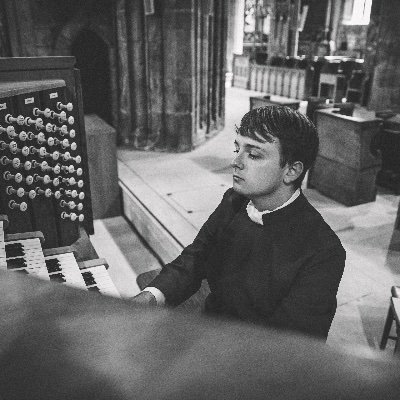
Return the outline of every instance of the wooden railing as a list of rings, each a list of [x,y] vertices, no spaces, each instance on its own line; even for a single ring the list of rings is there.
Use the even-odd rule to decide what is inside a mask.
[[[296,99],[303,100],[311,95],[312,83],[312,72],[308,69],[304,69],[280,67],[265,65],[260,65],[249,62],[248,57],[235,55],[233,62],[233,86],[238,87],[245,88],[273,95],[277,95]]]

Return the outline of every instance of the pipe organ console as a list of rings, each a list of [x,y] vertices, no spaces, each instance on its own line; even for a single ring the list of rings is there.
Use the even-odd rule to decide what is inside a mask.
[[[0,225],[0,269],[32,275],[51,282],[56,282],[119,297],[118,292],[108,274],[106,261],[99,259],[87,235],[93,233],[93,222],[86,142],[79,71],[74,68],[75,57],[39,57],[35,58],[0,58],[0,214],[4,215],[2,225],[7,221],[7,236]]]
[[[74,57],[42,57],[38,58],[0,58],[0,213],[7,215],[10,221],[10,232],[42,231],[45,239],[44,247],[53,247],[71,245],[80,238],[80,226],[84,226],[89,234],[93,232],[91,202],[85,132],[83,118],[79,71],[73,68]]]

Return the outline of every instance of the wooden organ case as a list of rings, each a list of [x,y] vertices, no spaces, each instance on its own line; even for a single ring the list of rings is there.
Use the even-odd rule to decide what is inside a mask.
[[[38,237],[38,232],[42,234],[41,247],[45,256],[49,257],[55,254],[72,253],[74,249],[78,261],[84,261],[97,256],[90,242],[88,235],[94,232],[83,109],[79,70],[74,67],[75,57],[35,57],[33,58],[0,58],[0,214],[8,216],[7,233],[14,240]],[[8,269],[17,269],[14,264],[10,260]],[[77,268],[89,265],[76,263]],[[28,274],[34,270],[24,268]],[[88,263],[93,267],[97,263]],[[83,255],[78,252],[83,249]]]

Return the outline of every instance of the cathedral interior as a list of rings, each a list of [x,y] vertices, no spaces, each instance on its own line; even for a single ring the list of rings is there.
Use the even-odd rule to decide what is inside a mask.
[[[393,0],[68,0],[0,0],[0,314],[0,399],[131,399],[203,399],[397,398],[399,394],[400,317],[400,2]],[[204,316],[204,301],[213,289],[204,279],[199,290],[175,308],[136,304],[132,299],[143,292],[172,260],[178,257],[193,242],[232,185],[232,163],[235,137],[244,114],[265,106],[283,106],[307,116],[314,123],[320,141],[315,163],[305,176],[300,190],[338,237],[346,253],[345,267],[337,292],[337,308],[325,343],[301,333]]]

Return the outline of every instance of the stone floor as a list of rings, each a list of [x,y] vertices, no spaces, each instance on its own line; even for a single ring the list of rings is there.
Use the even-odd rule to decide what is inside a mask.
[[[347,252],[346,266],[338,294],[338,309],[329,335],[328,344],[334,347],[346,347],[350,350],[359,349],[367,355],[375,355],[379,350],[379,342],[389,302],[390,287],[394,284],[400,284],[400,233],[394,229],[399,197],[387,191],[379,190],[375,202],[352,207],[346,207],[322,195],[315,190],[305,189],[306,195],[337,233]],[[223,193],[231,184],[230,162],[232,158],[235,127],[240,121],[240,117],[249,109],[249,96],[257,93],[236,88],[228,88],[226,100],[226,125],[225,130],[191,153],[172,154],[134,151],[122,148],[118,150],[120,181],[123,174],[130,179],[137,198],[182,246],[190,243],[201,225],[220,200]],[[134,295],[139,290],[135,282],[136,276],[145,271],[158,268],[160,260],[143,242],[124,218],[120,217],[107,220],[95,221],[95,232],[93,242],[99,253],[109,261],[111,276],[123,295],[127,297]],[[385,354],[390,354],[393,347],[389,346]],[[304,111],[305,103],[300,107]],[[161,257],[161,263],[167,261]]]

